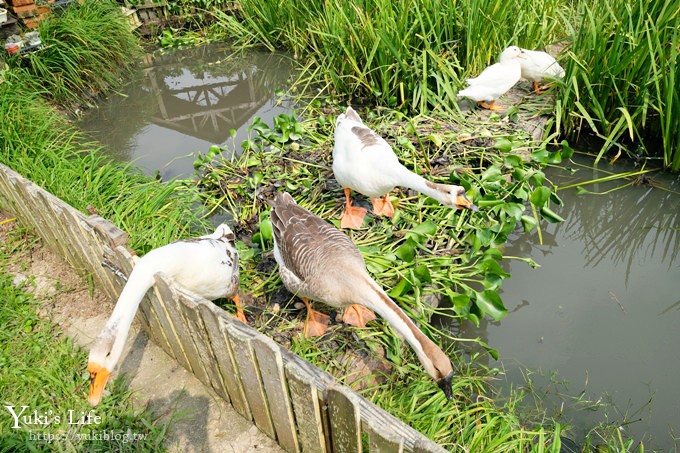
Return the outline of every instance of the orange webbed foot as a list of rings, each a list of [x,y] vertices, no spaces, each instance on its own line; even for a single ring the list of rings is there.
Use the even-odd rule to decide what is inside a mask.
[[[345,228],[358,229],[362,227],[362,224],[367,212],[365,208],[350,206],[345,209],[342,215],[341,220],[341,228]]]
[[[345,188],[344,190],[346,201],[345,209],[341,217],[341,228],[345,228],[358,229],[362,227],[363,220],[366,215],[367,211],[365,208],[356,207],[352,206],[350,195],[350,188]]]
[[[308,299],[302,298],[307,308],[307,316],[305,321],[304,330],[303,330],[305,338],[309,338],[315,336],[321,336],[328,330],[329,316],[313,309]]]
[[[236,307],[236,313],[234,316],[241,321],[246,324],[247,324],[247,320],[246,318],[240,302],[239,297],[237,294],[233,299],[232,299]]]
[[[373,198],[371,199],[373,206],[373,211],[375,215],[381,216],[385,216],[389,218],[394,217],[394,208],[392,204],[389,200],[388,194],[383,198]]]
[[[495,101],[496,100],[492,101],[488,104],[487,103],[482,101],[478,102],[478,105],[483,108],[490,110],[497,111],[503,111],[503,108],[495,105]]]
[[[363,327],[370,321],[376,319],[376,315],[372,311],[361,305],[353,304],[345,309],[343,317],[343,322],[349,325],[359,327]]]

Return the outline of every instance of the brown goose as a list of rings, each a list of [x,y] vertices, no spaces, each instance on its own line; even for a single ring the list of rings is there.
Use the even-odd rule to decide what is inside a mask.
[[[135,265],[107,323],[95,340],[89,352],[88,367],[91,382],[88,400],[92,406],[98,405],[108,379],[121,356],[129,330],[140,303],[147,291],[153,285],[155,273],[161,272],[180,285],[208,299],[231,298],[237,306],[237,318],[246,322],[238,297],[239,281],[238,255],[234,242],[235,236],[227,224],[220,224],[214,233],[196,238],[177,241],[151,251],[141,258]]]
[[[413,348],[427,373],[431,375],[449,400],[453,399],[452,383],[453,371],[450,360],[438,346],[421,332],[414,323],[367,273],[363,257],[352,241],[338,229],[298,205],[288,193],[279,192],[273,201],[271,215],[274,240],[274,253],[284,285],[303,300],[307,307],[307,319],[305,325],[305,336],[322,334],[327,328],[328,317],[312,309],[309,299],[320,301],[337,308],[347,307],[343,320],[354,325],[363,325],[374,316],[371,310],[383,317]]]

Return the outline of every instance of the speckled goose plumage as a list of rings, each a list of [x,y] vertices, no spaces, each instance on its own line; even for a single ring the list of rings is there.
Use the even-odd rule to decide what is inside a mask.
[[[130,326],[142,299],[154,282],[154,276],[158,273],[162,273],[175,283],[207,299],[230,298],[238,305],[239,276],[238,255],[234,242],[236,237],[226,224],[222,224],[211,234],[196,238],[177,241],[151,251],[138,260],[133,269],[105,326],[95,340],[89,354],[88,366],[91,376],[91,386],[88,400],[93,407],[99,403],[107,380],[122,354]],[[239,319],[245,319],[239,308]]]
[[[289,194],[282,192],[277,195],[271,215],[275,245],[275,257],[280,266],[280,273],[286,287],[298,296],[323,301],[337,308],[353,302],[342,297],[329,282],[328,276],[334,273],[342,267],[365,269],[365,263],[363,257],[348,236],[320,218],[296,204]]]
[[[297,296],[320,301],[337,308],[358,304],[376,312],[388,322],[413,348],[424,368],[435,380],[448,398],[453,399],[451,384],[453,370],[449,359],[439,347],[421,332],[413,322],[368,274],[363,257],[350,238],[333,226],[297,204],[288,193],[280,192],[272,203],[271,217],[274,241],[274,253],[284,285]]]

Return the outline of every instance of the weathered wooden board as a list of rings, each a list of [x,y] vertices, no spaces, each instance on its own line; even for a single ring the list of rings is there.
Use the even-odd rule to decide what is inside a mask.
[[[272,421],[266,396],[261,378],[259,372],[259,367],[251,344],[252,336],[244,332],[242,327],[248,327],[235,325],[236,322],[243,324],[239,321],[222,318],[219,320],[225,325],[230,341],[235,361],[240,373],[244,390],[254,421],[258,428],[270,437],[276,440],[276,435]]]
[[[403,438],[399,437],[391,428],[384,427],[376,428],[370,419],[362,423],[362,431],[368,435],[369,452],[374,453],[401,453],[404,451]]]
[[[252,342],[260,370],[260,374],[262,379],[279,445],[288,452],[295,452],[299,451],[295,422],[284,371],[282,357],[280,351],[281,347],[269,338],[258,334]]]
[[[355,395],[347,388],[340,386],[333,386],[327,389],[327,402],[331,431],[331,443],[334,451],[349,453],[362,453],[361,435],[360,404],[354,397]]]
[[[232,406],[244,417],[249,420],[253,419],[245,394],[244,387],[239,370],[237,366],[226,329],[226,322],[221,322],[221,319],[227,316],[224,311],[220,310],[213,304],[201,304],[199,307],[211,344],[214,353],[217,359],[217,363],[222,381],[231,401]]]
[[[289,361],[284,367],[293,407],[300,448],[302,452],[311,453],[324,453],[329,451],[326,447],[326,437],[323,430],[322,414],[320,406],[320,392],[316,384],[314,377],[293,361]]]
[[[198,309],[199,303],[209,303],[198,296],[192,296],[181,288],[176,288],[175,294],[177,295],[181,313],[184,318],[193,341],[200,360],[205,370],[206,381],[202,382],[207,386],[216,390],[221,388],[221,384],[218,377],[218,370],[216,366],[216,359],[210,347],[210,343],[207,337],[207,333],[199,314]]]
[[[190,371],[202,382],[208,382],[206,371],[203,366],[200,359],[190,332],[190,328],[181,314],[176,292],[166,282],[167,278],[159,273],[154,277],[157,301],[152,299],[154,309],[165,312],[175,334],[177,340],[184,354],[188,366],[183,365],[186,369]],[[183,360],[178,360],[181,364]]]

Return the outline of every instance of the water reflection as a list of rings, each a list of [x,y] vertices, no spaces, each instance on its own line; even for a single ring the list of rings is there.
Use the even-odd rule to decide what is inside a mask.
[[[247,137],[246,128],[255,114],[271,124],[273,116],[290,111],[289,105],[277,106],[273,93],[284,84],[290,73],[288,58],[277,54],[258,52],[233,55],[225,45],[211,45],[196,48],[176,50],[170,53],[156,52],[145,57],[136,75],[119,94],[113,96],[83,118],[79,126],[105,145],[110,153],[120,160],[133,160],[150,175],[158,169],[164,178],[190,175],[193,171],[192,165],[197,152],[204,152],[213,144],[222,144],[230,140],[230,130],[236,130],[235,144],[239,144]]]
[[[554,370],[558,380],[566,380],[570,397],[576,397],[582,392],[592,401],[609,398],[620,412],[609,411],[610,420],[635,422],[625,427],[634,438],[646,440],[645,445],[666,449],[679,447],[668,431],[680,432],[680,421],[677,415],[680,399],[675,377],[680,373],[680,329],[676,328],[680,320],[680,178],[655,174],[650,185],[632,185],[620,190],[612,190],[626,182],[614,181],[585,187],[598,195],[577,195],[573,188],[559,192],[566,205],[557,212],[566,219],[564,223],[547,225],[543,231],[543,244],[539,244],[537,234],[516,234],[505,251],[508,256],[530,256],[542,266],[536,270],[519,261],[503,263],[512,277],[503,283],[502,297],[511,314],[500,322],[485,322],[477,329],[466,323],[462,328],[462,336],[482,338],[499,351],[503,367],[507,370],[507,385],[524,386],[526,370],[540,370],[548,377]],[[576,162],[578,170],[573,175],[562,169],[552,169],[547,176],[561,187],[607,175],[587,167],[588,162]],[[581,433],[604,419],[603,411],[579,410],[566,404],[565,415]],[[630,170],[617,164],[616,168],[604,169],[619,172]],[[554,414],[561,411],[560,401],[555,403]],[[543,382],[548,388],[553,385],[549,379]]]

